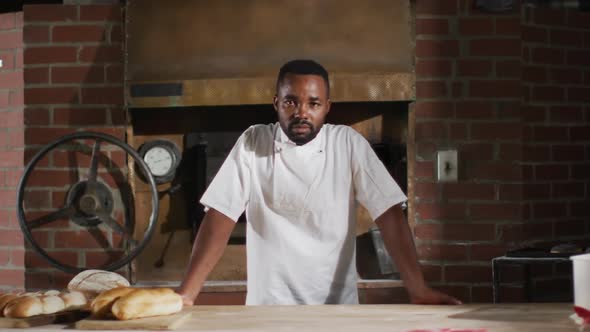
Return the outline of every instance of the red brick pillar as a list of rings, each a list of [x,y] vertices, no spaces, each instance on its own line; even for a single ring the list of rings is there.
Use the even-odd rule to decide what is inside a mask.
[[[25,5],[24,10],[24,69],[25,87],[24,91],[26,127],[25,139],[27,159],[50,141],[66,134],[81,131],[97,131],[113,135],[125,142],[125,130],[123,102],[123,22],[122,7],[118,5]],[[105,253],[104,243],[100,243],[84,229],[63,219],[36,231],[34,235],[39,243],[53,258],[73,266],[99,267],[118,253]],[[68,187],[81,179],[76,167],[88,167],[89,155],[56,151],[39,163],[41,174],[31,179],[34,203],[41,212],[46,214],[63,206]],[[73,276],[60,272],[29,249],[26,254],[26,288],[62,288]],[[125,154],[120,151],[111,151],[103,144],[105,157],[99,166],[125,170]],[[107,231],[103,238],[109,242],[117,242],[116,236]],[[99,169],[99,177],[104,180],[109,173],[103,169]],[[117,179],[111,178],[112,182],[125,181],[124,174]]]
[[[532,212],[531,217],[537,226],[535,233],[531,235],[540,240],[549,240],[555,237],[569,238],[571,241],[588,239],[590,209],[588,188],[590,188],[590,88],[590,15],[573,10],[539,9],[527,8],[524,24],[524,77],[526,97],[526,128],[527,136],[526,173],[530,188],[527,196]],[[529,234],[533,229],[527,229],[522,231]]]
[[[20,289],[24,288],[24,246],[23,237],[19,227],[15,211],[16,201],[16,189],[23,167],[24,140],[23,127],[23,71],[22,12],[0,14],[0,59],[3,63],[0,67],[0,290]]]
[[[527,7],[523,13],[523,76],[525,104],[525,132],[524,167],[526,184],[524,194],[530,213],[524,224],[516,227],[512,233],[518,237],[507,240],[527,239],[527,243],[543,243],[551,245],[561,242],[578,243],[581,247],[590,246],[590,46],[590,13],[573,10]],[[534,284],[536,292],[548,294],[571,291],[571,264],[559,266],[546,265],[538,267]]]
[[[522,188],[522,118],[520,112],[522,93],[521,75],[520,6],[506,13],[486,13],[475,9],[475,1],[461,0],[416,0],[416,92],[414,140],[416,148],[414,177],[416,212],[414,216],[416,243],[424,271],[431,284],[466,301],[491,301],[491,258],[502,255],[506,248],[503,237],[504,227],[522,222],[524,210],[521,200]],[[437,182],[435,169],[437,150],[457,149],[459,158],[459,178],[457,182],[447,183]]]

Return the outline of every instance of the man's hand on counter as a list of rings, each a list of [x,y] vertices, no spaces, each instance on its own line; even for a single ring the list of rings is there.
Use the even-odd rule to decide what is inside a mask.
[[[432,305],[441,304],[459,305],[463,303],[455,298],[433,289],[429,287],[424,287],[417,291],[410,292],[410,297],[411,303],[416,304],[434,304]]]
[[[384,243],[396,265],[407,289],[412,303],[417,304],[463,304],[459,300],[431,288],[426,283],[418,259],[412,233],[406,221],[400,203],[390,208],[374,221],[379,227]]]
[[[193,306],[194,304],[194,300],[185,294],[182,293],[177,290],[177,292],[182,298],[184,307],[185,306]]]
[[[228,217],[212,208],[206,213],[195,240],[192,251],[189,266],[186,274],[179,288],[178,293],[182,296],[184,306],[193,305],[207,277],[222,255],[231,235],[231,233],[236,223]]]

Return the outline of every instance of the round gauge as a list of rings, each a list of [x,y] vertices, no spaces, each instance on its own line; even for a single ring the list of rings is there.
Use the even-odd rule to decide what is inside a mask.
[[[181,157],[180,152],[176,145],[171,141],[159,139],[147,142],[139,148],[139,153],[149,169],[156,182],[160,184],[171,181],[174,177],[176,169],[180,162]]]
[[[170,172],[170,171],[174,165],[174,156],[171,151],[159,146],[155,146],[157,147],[153,147],[146,152],[143,158],[149,168],[151,172],[154,176],[163,176]]]

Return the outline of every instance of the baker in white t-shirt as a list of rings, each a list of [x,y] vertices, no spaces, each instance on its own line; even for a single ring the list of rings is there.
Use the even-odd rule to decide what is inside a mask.
[[[285,304],[358,304],[357,275],[355,261],[355,210],[357,202],[363,205],[379,227],[385,244],[396,264],[413,303],[430,304],[459,304],[458,300],[432,289],[426,285],[418,263],[412,236],[401,209],[406,197],[363,137],[348,126],[324,124],[325,118],[330,109],[328,72],[319,64],[310,60],[295,60],[285,64],[279,72],[273,105],[278,115],[278,123],[251,126],[240,137],[200,201],[206,208],[207,212],[196,237],[188,270],[179,291],[187,305],[192,304],[208,275],[221,256],[237,219],[245,210],[247,222],[247,305]]]

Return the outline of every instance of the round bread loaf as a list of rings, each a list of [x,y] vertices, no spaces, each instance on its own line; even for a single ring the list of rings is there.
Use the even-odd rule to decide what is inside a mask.
[[[100,270],[85,270],[74,277],[68,284],[67,289],[71,291],[78,291],[84,293],[87,298],[91,299],[95,297],[99,294],[105,291],[119,287],[129,287],[130,285],[129,281],[117,273]]]
[[[112,306],[112,312],[115,317],[120,320],[126,320],[147,317],[173,314],[182,310],[183,304],[181,296],[169,288],[153,288],[151,289],[137,289],[130,293],[118,299]]]

